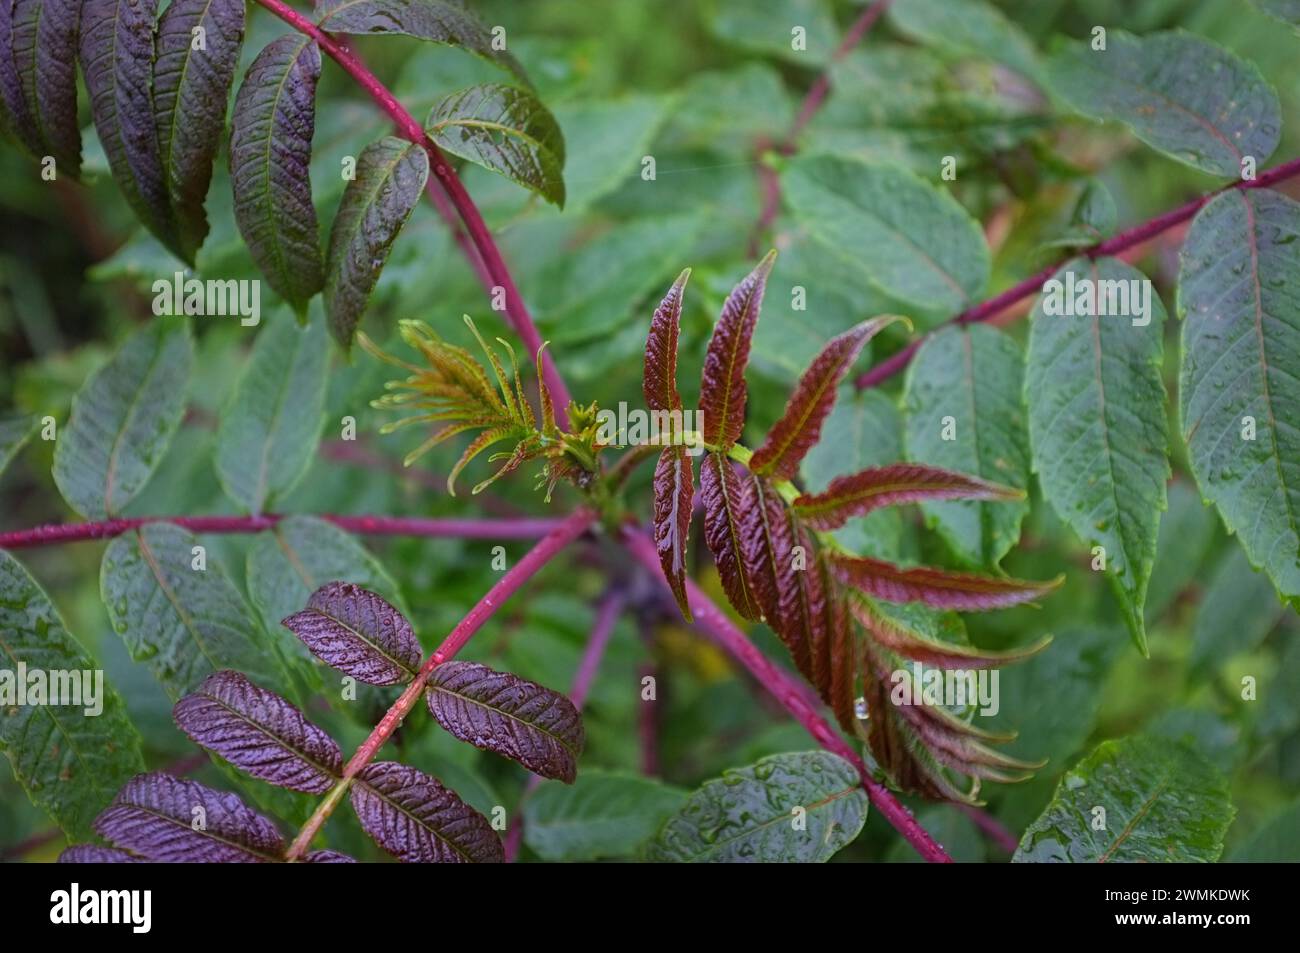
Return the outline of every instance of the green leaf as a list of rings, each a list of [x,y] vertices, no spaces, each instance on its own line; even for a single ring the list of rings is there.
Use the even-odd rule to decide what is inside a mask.
[[[1179,383],[1181,427],[1191,467],[1203,496],[1216,504],[1229,531],[1236,532],[1252,564],[1265,570],[1284,597],[1300,596],[1300,438],[1300,306],[1289,289],[1300,269],[1300,205],[1270,190],[1230,191],[1208,203],[1194,219],[1181,254],[1177,308],[1184,319]]]
[[[809,491],[824,490],[833,477],[855,473],[872,466],[883,466],[897,461],[903,456],[902,419],[895,404],[879,390],[856,391],[850,384],[841,388],[834,408],[823,426],[821,439],[804,460],[802,470]],[[851,521],[833,534],[838,543],[849,552],[882,558],[898,558],[901,554],[904,531],[901,509],[886,507]]]
[[[238,92],[232,113],[229,163],[234,202],[234,217],[250,255],[273,289],[302,315],[310,298],[321,289],[324,280],[319,231],[309,175],[315,119],[315,93],[321,67],[320,49],[306,36],[290,34],[270,42],[250,65]]]
[[[301,327],[284,315],[261,331],[221,422],[216,445],[216,470],[228,496],[251,514],[276,506],[301,478],[315,455],[322,424],[329,354],[328,340],[321,320]]]
[[[1104,569],[1113,584],[1125,621],[1138,648],[1146,654],[1144,610],[1147,587],[1156,552],[1160,514],[1166,507],[1166,483],[1169,477],[1164,387],[1162,381],[1164,306],[1143,274],[1116,259],[1074,260],[1063,266],[1047,284],[1032,314],[1025,384],[1033,462],[1046,499],[1086,545],[1104,547]],[[1144,288],[1149,302],[1143,315],[1137,303],[1136,288]],[[1080,303],[1074,291],[1092,293],[1094,304]],[[1108,296],[1105,289],[1118,289],[1116,296]]]
[[[582,771],[572,785],[555,782],[543,784],[524,806],[524,838],[526,845],[546,861],[576,861],[632,857],[686,801],[686,791],[640,776],[590,769]]]
[[[565,193],[563,170],[565,152],[563,135],[553,116],[533,94],[517,87],[495,84],[484,84],[455,92],[443,98],[432,108],[425,131],[444,150],[497,172],[559,206],[564,206]]]
[[[1114,199],[1106,185],[1099,179],[1090,178],[1084,181],[1065,227],[1059,235],[1043,244],[1042,249],[1080,248],[1092,245],[1101,241],[1113,233],[1116,227],[1117,213]]]
[[[1150,625],[1166,612],[1185,589],[1198,577],[1200,568],[1215,539],[1217,522],[1212,511],[1202,501],[1199,494],[1187,479],[1175,479],[1167,486],[1168,510],[1161,519],[1156,554],[1148,587],[1145,618]]]
[[[855,768],[845,760],[824,751],[772,755],[748,767],[725,771],[722,778],[708,782],[691,795],[679,814],[669,819],[646,851],[649,860],[659,862],[825,862],[855,838],[865,822],[869,802]]]
[[[156,59],[153,76],[153,101],[161,160],[167,181],[182,251],[191,263],[209,231],[204,205],[219,144],[224,132],[229,95],[244,35],[245,13],[243,0],[172,0],[160,19],[155,40]],[[202,30],[203,46],[196,50],[197,30]]]
[[[1113,28],[1106,33],[1106,50],[1095,50],[1087,43],[1067,43],[1053,54],[1047,66],[1052,87],[1073,109],[1095,119],[1118,120],[1129,126],[1137,137],[1167,156],[1213,175],[1239,178],[1243,158],[1249,156],[1261,167],[1278,145],[1281,122],[1278,98],[1256,67],[1208,40],[1179,31],[1156,33],[1141,38]]]
[[[922,43],[959,54],[975,54],[1006,65],[1036,82],[1042,82],[1042,65],[1031,41],[1019,27],[994,6],[981,0],[897,0],[889,6],[890,23],[906,36]]]
[[[523,83],[528,84],[528,79],[522,67],[511,53],[494,45],[497,37],[478,17],[460,3],[451,0],[325,0],[318,7],[318,25],[327,32],[345,34],[401,34],[464,49],[510,72]],[[499,39],[509,42],[503,32]]]
[[[1204,757],[1185,744],[1138,735],[1128,739],[1104,742],[1064,777],[1047,809],[1026,831],[1013,858],[1014,862],[1214,862],[1222,852],[1224,835],[1235,814],[1226,780]]]
[[[563,132],[566,149],[565,177],[566,183],[566,215],[582,211],[629,180],[639,180],[642,160],[669,112],[673,102],[668,96],[634,95],[612,100],[577,100],[556,105],[553,112]]]
[[[93,374],[73,400],[71,414],[56,443],[53,465],[53,479],[70,506],[88,520],[118,516],[145,484],[165,453],[183,415],[193,352],[188,326],[182,319],[156,318],[131,336],[108,363]]]
[[[1215,567],[1206,587],[1192,630],[1192,644],[1189,665],[1192,676],[1203,676],[1222,666],[1234,656],[1253,651],[1264,640],[1280,621],[1287,608],[1278,601],[1273,587],[1267,577],[1252,568],[1246,556],[1239,547],[1231,547]]]
[[[1235,849],[1228,859],[1234,863],[1294,863],[1300,860],[1300,800],[1296,800],[1271,818],[1255,831],[1253,835]],[[1300,4],[1297,4],[1297,15],[1300,16]]]
[[[168,696],[175,700],[195,689],[211,672],[224,669],[240,671],[262,687],[284,694],[286,681],[280,661],[237,590],[204,551],[204,568],[197,568],[199,540],[183,528],[167,523],[152,523],[114,540],[105,551],[100,576],[101,595],[115,630],[121,636],[133,660],[146,663]]]
[[[117,790],[133,775],[144,770],[141,741],[118,694],[102,681],[102,669],[70,634],[44,591],[13,556],[0,550],[0,748],[8,756],[15,776],[34,803],[48,812],[71,839],[91,837],[93,818],[112,801]],[[41,671],[47,684],[60,673],[72,673],[81,679],[81,704],[36,704],[32,698],[33,676]],[[18,704],[19,677],[24,672],[24,704]]]
[[[740,49],[778,57],[809,69],[814,69],[829,60],[840,41],[840,33],[825,0],[750,0],[743,4],[720,3],[707,22],[708,30],[717,40]],[[802,30],[802,49],[796,46],[795,28]]]
[[[429,173],[429,157],[421,146],[390,135],[368,146],[358,158],[355,178],[348,183],[332,226],[325,270],[324,298],[331,332],[339,343],[348,349],[393,243],[421,196]]]
[[[1255,0],[1255,5],[1268,14],[1284,22],[1289,23],[1293,26],[1300,26],[1300,0]]]
[[[816,156],[793,161],[782,177],[786,202],[796,219],[823,243],[825,253],[851,262],[863,276],[891,296],[924,309],[958,311],[968,306],[986,285],[990,267],[989,252],[979,225],[951,195],[900,167],[832,156]]]
[[[16,458],[37,428],[37,418],[33,415],[12,413],[0,415],[0,474],[2,474],[11,462]]]
[[[991,327],[976,325],[942,330],[925,342],[911,363],[905,382],[904,402],[906,459],[1024,490],[1029,480],[1029,451],[1021,393],[1022,359],[1017,343]],[[926,518],[960,559],[975,566],[995,567],[1019,539],[1021,522],[1030,508],[1027,500],[1000,502],[962,501],[922,503]]]
[[[158,7],[158,0],[85,0],[81,7],[79,54],[96,129],[114,178],[136,215],[165,246],[188,262],[171,206],[167,176],[161,159],[153,98],[154,41]]]

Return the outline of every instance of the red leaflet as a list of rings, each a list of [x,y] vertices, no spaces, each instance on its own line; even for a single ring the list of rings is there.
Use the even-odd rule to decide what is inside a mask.
[[[771,530],[769,524],[774,521],[779,525],[784,522],[783,508],[778,496],[765,481],[751,473],[736,476],[745,483],[744,492],[749,498],[746,506],[740,510],[739,538],[742,568],[751,593],[762,614],[762,618],[774,626],[779,613],[779,588],[777,582]]]
[[[649,409],[668,411],[681,410],[682,404],[676,382],[677,351],[684,290],[690,275],[690,269],[686,269],[679,276],[653,314],[645,350],[643,392]]]
[[[743,428],[747,391],[744,376],[752,338],[760,310],[765,284],[775,258],[774,250],[735,288],[725,302],[708,348],[703,369],[700,402],[703,435],[706,443],[727,449],[739,439]]]
[[[824,531],[837,529],[853,517],[860,516],[880,507],[923,501],[965,499],[988,500],[1010,500],[1024,498],[1024,491],[950,471],[918,464],[896,464],[888,466],[869,468],[858,473],[833,479],[824,492],[800,496],[794,503],[796,513],[813,529]]]
[[[901,622],[886,616],[868,599],[855,592],[849,600],[854,615],[871,633],[877,643],[905,658],[934,668],[957,669],[984,669],[1024,660],[1045,648],[1051,641],[1050,635],[1029,646],[1005,652],[987,651],[932,639]]]
[[[360,772],[351,790],[351,802],[363,829],[385,850],[406,863],[482,863],[503,862],[503,848],[499,838],[487,820],[434,778],[414,768],[391,762],[378,762],[369,765]]]
[[[1050,591],[1060,584],[1063,576],[1046,583],[947,571],[926,567],[905,569],[883,561],[869,558],[832,554],[830,558],[833,571],[842,582],[872,596],[894,602],[921,602],[935,607],[965,611],[980,611],[1006,607],[1030,601]]]
[[[741,616],[751,621],[760,621],[762,611],[747,579],[741,556],[741,530],[745,512],[755,504],[750,481],[721,453],[709,453],[702,462],[700,475],[704,517],[705,540],[713,556],[728,599]]]
[[[832,339],[822,350],[802,376],[781,417],[769,433],[765,441],[754,454],[750,466],[757,473],[787,480],[796,477],[800,462],[819,439],[822,425],[834,405],[837,387],[869,339],[887,325],[903,318],[892,315],[886,315],[866,321]]]
[[[693,470],[690,458],[683,446],[669,446],[661,454],[654,474],[654,536],[662,567],[685,619],[692,621],[685,590],[686,564],[686,549],[692,512],[693,494]]]
[[[421,650],[409,622],[392,606],[376,594],[350,583],[330,582],[313,593],[306,608],[283,620],[281,624],[293,631],[315,655],[327,664],[361,681],[375,685],[391,685],[410,681],[420,667]]]

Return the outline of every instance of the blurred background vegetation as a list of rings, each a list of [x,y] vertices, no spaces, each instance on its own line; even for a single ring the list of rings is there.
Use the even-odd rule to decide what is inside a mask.
[[[652,306],[682,267],[694,268],[680,351],[683,397],[692,407],[707,337],[724,295],[768,246],[780,249],[751,361],[750,440],[778,417],[792,381],[826,337],[897,305],[835,264],[784,211],[752,245],[763,202],[761,171],[823,150],[896,161],[937,182],[943,155],[956,156],[961,174],[947,187],[984,227],[995,259],[991,293],[1047,264],[1082,186],[1094,176],[1113,194],[1121,228],[1141,221],[1218,184],[1143,147],[1120,127],[1084,121],[1055,106],[1034,81],[1038,54],[1062,36],[1084,38],[1095,23],[1139,33],[1175,27],[1204,35],[1257,64],[1280,94],[1285,122],[1275,162],[1300,154],[1300,59],[1293,33],[1243,0],[1029,0],[997,3],[1031,41],[990,58],[944,36],[916,35],[887,15],[853,53],[831,66],[832,94],[789,156],[777,152],[803,98],[862,5],[841,0],[627,0],[498,2],[471,4],[506,35],[566,134],[568,202],[561,212],[483,168],[465,168],[464,181],[497,234],[518,282],[578,400],[641,406],[641,352]],[[1060,775],[1099,740],[1143,732],[1189,739],[1231,778],[1237,813],[1224,857],[1300,856],[1300,636],[1295,618],[1200,501],[1175,437],[1174,476],[1147,607],[1151,659],[1134,652],[1106,582],[1088,570],[1088,553],[1037,496],[1006,571],[1030,579],[1066,572],[1067,584],[1042,605],[968,618],[971,639],[991,648],[1056,635],[1048,652],[1003,672],[1000,724],[1021,731],[1010,753],[1049,761],[1032,782],[984,788],[990,810],[1017,834],[1046,804]],[[132,328],[150,319],[151,282],[182,267],[135,223],[90,135],[86,185],[41,183],[34,165],[12,147],[0,151],[0,408],[65,419],[72,394]],[[588,747],[581,770],[650,771],[685,788],[770,753],[813,748],[808,737],[706,641],[681,626],[650,591],[629,582],[632,609],[619,624],[587,707]],[[380,438],[381,415],[367,406],[389,374],[363,354],[334,358],[322,455],[283,509],[303,513],[470,514],[482,500],[448,499],[440,481],[460,447],[444,448],[403,474],[399,460],[419,440],[411,430]],[[562,690],[574,675],[613,550],[552,566],[492,620],[464,654]],[[113,634],[97,588],[102,543],[82,543],[21,553],[78,638],[100,659],[145,738],[151,768],[191,760],[197,751],[171,724],[169,701]],[[463,311],[492,332],[509,337],[431,206],[421,202],[396,246],[366,317],[366,332],[396,352],[395,321],[419,317],[459,341]],[[255,336],[233,320],[200,318],[192,410],[169,454],[130,514],[234,513],[212,471],[213,428]],[[396,580],[427,651],[492,582],[490,543],[373,538],[365,542]],[[342,189],[339,162],[388,130],[381,116],[340,70],[324,66],[311,175],[322,222],[330,220]],[[456,50],[389,36],[354,43],[417,118],[449,90],[499,78],[490,67]],[[518,804],[523,770],[454,741],[416,717],[399,737],[401,758],[439,776],[481,810]],[[878,391],[844,398],[813,465],[826,475],[901,456],[900,377]],[[72,519],[49,479],[53,445],[34,439],[0,479],[0,530]],[[207,205],[213,230],[198,259],[204,276],[258,278],[234,226],[225,158],[220,159]],[[0,854],[21,844],[26,859],[51,859],[63,844],[9,776],[0,765]],[[953,566],[952,557],[912,508],[865,522],[857,546]],[[953,807],[921,806],[921,820],[959,860],[1007,859]],[[1179,231],[1146,247],[1139,262],[1173,312]],[[875,817],[841,860],[911,860],[895,832]],[[253,537],[208,536],[209,554],[241,585]],[[514,508],[547,511],[525,472],[492,488]],[[321,713],[346,749],[385,706],[378,696],[358,719]],[[286,26],[252,4],[244,62]],[[379,468],[338,459],[338,420],[356,416],[360,440],[348,450]],[[340,847],[375,856],[342,816],[330,821]],[[648,717],[638,696],[642,673],[657,675],[659,700]],[[762,23],[807,25],[808,52],[791,51],[788,28],[758,29]],[[231,783],[202,758],[186,765],[210,785]],[[902,331],[878,341],[865,367],[906,339]],[[289,320],[263,285],[264,321]],[[760,626],[751,636],[787,665],[777,641]],[[1241,701],[1241,676],[1258,678],[1259,701]],[[950,316],[907,309],[921,330]],[[792,286],[808,288],[808,310],[790,310]],[[1177,348],[1168,346],[1166,383],[1175,393]],[[647,517],[646,471],[630,497]],[[695,545],[701,576],[717,591],[707,556]],[[643,156],[654,156],[656,179],[641,178]],[[1023,342],[1024,322],[1008,322],[1007,332]],[[563,489],[550,509],[573,502]]]

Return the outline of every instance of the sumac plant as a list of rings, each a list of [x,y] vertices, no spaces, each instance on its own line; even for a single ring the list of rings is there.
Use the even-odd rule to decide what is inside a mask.
[[[6,241],[0,248],[0,471],[0,743],[12,769],[0,782],[0,854],[77,862],[656,861],[994,860],[1087,862],[1297,858],[1300,663],[1294,607],[1300,595],[1300,206],[1289,194],[1300,159],[1270,164],[1299,84],[1295,4],[1265,0],[1183,18],[1178,3],[1106,15],[1076,0],[1026,10],[983,0],[773,0],[663,5],[372,0],[166,0],[6,0],[0,4],[0,119],[15,148],[0,151]]]

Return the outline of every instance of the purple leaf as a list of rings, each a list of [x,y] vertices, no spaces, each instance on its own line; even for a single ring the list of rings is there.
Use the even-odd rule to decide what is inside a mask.
[[[281,696],[261,688],[236,671],[221,671],[211,674],[194,692],[182,698],[172,710],[177,724],[196,744],[215,752],[251,776],[290,790],[319,794],[327,792],[342,773],[342,754],[336,742],[323,731],[306,720],[300,711]]]
[[[144,858],[120,849],[87,844],[77,844],[69,847],[60,854],[57,862],[61,864],[68,863],[85,864],[140,863],[144,862]]]
[[[651,410],[666,411],[681,411],[682,402],[678,392],[676,376],[681,311],[685,287],[690,275],[690,269],[686,269],[679,276],[653,313],[644,356],[643,391],[647,405]]]
[[[0,66],[1,85],[8,96],[12,81],[9,70],[13,70],[21,87],[22,102],[14,117],[14,130],[37,158],[49,155],[54,157],[58,174],[76,178],[80,175],[80,130],[77,119],[76,53],[80,0],[13,0],[0,15],[0,25],[12,15],[12,31],[0,26],[0,36],[13,38],[8,45],[0,43],[0,60],[13,59]]]
[[[479,663],[450,661],[436,667],[428,683],[427,708],[442,727],[461,740],[512,759],[539,775],[572,783],[576,774],[576,760],[584,745],[585,735],[580,715],[569,699],[551,690],[508,673],[497,672]]]
[[[730,602],[741,616],[751,621],[760,621],[763,612],[749,580],[743,559],[742,528],[746,524],[747,514],[755,505],[754,491],[749,477],[721,453],[711,452],[701,462],[700,478],[705,540],[714,558],[724,590]]]
[[[836,553],[830,556],[831,570],[841,582],[870,596],[894,602],[919,602],[938,608],[966,611],[985,611],[1018,605],[1045,595],[1064,581],[1062,576],[1046,583],[962,572],[953,572],[924,566],[905,568],[880,560]]]
[[[747,397],[747,386],[744,375],[757,322],[767,279],[775,259],[775,252],[770,252],[760,263],[731,293],[726,300],[710,341],[704,363],[699,403],[704,441],[725,451],[739,439],[743,428]]]
[[[363,828],[385,850],[407,863],[503,862],[504,853],[501,841],[486,819],[432,777],[413,768],[390,762],[369,764],[358,776],[351,791],[351,801]]]
[[[303,862],[308,863],[336,864],[343,863],[356,863],[356,859],[335,850],[324,849],[310,852],[303,858]]]
[[[150,861],[165,863],[190,862],[245,863],[280,861],[286,845],[272,821],[252,810],[233,794],[216,791],[196,782],[179,779],[161,772],[139,775],[128,782],[95,821],[96,832],[115,845],[129,850]]]
[[[282,624],[294,632],[315,655],[334,668],[361,681],[375,685],[392,685],[410,681],[418,671],[421,661],[421,650],[410,625],[400,612],[376,594],[349,583],[331,581],[310,596],[307,608],[283,620]]]
[[[692,515],[693,495],[693,467],[685,448],[681,446],[669,446],[660,453],[654,476],[654,502],[653,523],[656,546],[662,567],[684,618],[691,622],[691,615],[685,590],[686,570],[686,553]]]

